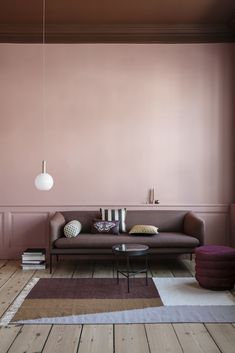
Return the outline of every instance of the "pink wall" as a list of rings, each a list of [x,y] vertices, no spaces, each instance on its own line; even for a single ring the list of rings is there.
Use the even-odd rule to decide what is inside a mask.
[[[48,245],[47,228],[48,215],[56,209],[73,209],[79,205],[95,207],[106,204],[137,205],[145,203],[148,189],[154,187],[156,196],[161,202],[160,207],[192,209],[199,213],[206,221],[206,243],[229,243],[229,213],[228,206],[234,199],[234,178],[233,127],[234,109],[233,69],[235,61],[235,44],[173,44],[139,45],[117,44],[46,45],[46,118],[44,123],[42,116],[42,47],[38,45],[28,45],[0,44],[0,159],[1,163],[0,182],[0,258],[17,257],[26,246],[44,246]],[[39,192],[34,188],[33,180],[40,171],[41,161],[45,158],[48,163],[48,171],[54,176],[55,186],[50,192]]]
[[[205,204],[230,203],[232,196],[233,173],[231,162],[233,157],[231,148],[232,142],[231,126],[232,122],[232,44],[182,44],[130,45],[124,44],[46,45],[46,122],[43,130],[42,107],[42,47],[38,45],[18,45],[0,44],[0,114],[1,118],[0,145],[1,172],[0,177],[1,205],[56,205],[145,202],[148,188],[155,187],[156,197],[164,204]],[[34,176],[40,171],[42,158],[47,159],[49,172],[54,176],[55,186],[49,193],[38,192],[33,185]]]

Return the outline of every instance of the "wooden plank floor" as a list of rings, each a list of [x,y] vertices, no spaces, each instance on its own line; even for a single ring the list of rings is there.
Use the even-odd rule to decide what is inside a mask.
[[[148,324],[108,325],[10,325],[0,327],[0,353],[28,353],[32,352],[55,353],[127,353],[165,353],[235,353],[235,324],[182,324]],[[115,276],[115,264],[111,261],[61,261],[54,266],[52,275],[48,269],[44,271],[22,271],[18,261],[6,261],[0,260],[0,318],[32,277],[77,278],[98,278]],[[158,262],[150,262],[150,276],[167,277],[191,277],[194,273],[194,262],[188,260],[176,261],[162,260]]]

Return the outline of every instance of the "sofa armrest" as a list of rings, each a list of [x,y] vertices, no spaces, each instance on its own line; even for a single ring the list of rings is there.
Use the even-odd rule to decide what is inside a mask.
[[[61,229],[65,224],[66,222],[64,217],[61,212],[56,212],[52,217],[50,220],[50,244],[51,248],[53,246],[53,242],[60,237],[61,237]]]
[[[193,212],[189,212],[185,215],[184,220],[184,233],[188,235],[192,236],[198,239],[200,243],[200,245],[203,245],[204,243],[205,223],[204,220],[199,217],[194,213]]]

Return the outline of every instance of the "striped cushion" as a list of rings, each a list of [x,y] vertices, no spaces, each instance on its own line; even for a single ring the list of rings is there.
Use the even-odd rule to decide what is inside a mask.
[[[113,220],[119,221],[119,228],[120,232],[126,232],[126,226],[125,222],[126,214],[126,208],[118,209],[108,209],[100,208],[101,216],[102,220],[111,221],[115,221]]]

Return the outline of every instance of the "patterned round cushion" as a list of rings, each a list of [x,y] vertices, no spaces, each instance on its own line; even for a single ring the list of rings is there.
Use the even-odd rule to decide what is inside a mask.
[[[65,237],[72,238],[70,237],[75,237],[81,232],[82,226],[80,222],[76,220],[73,220],[69,222],[64,226],[64,233]]]

